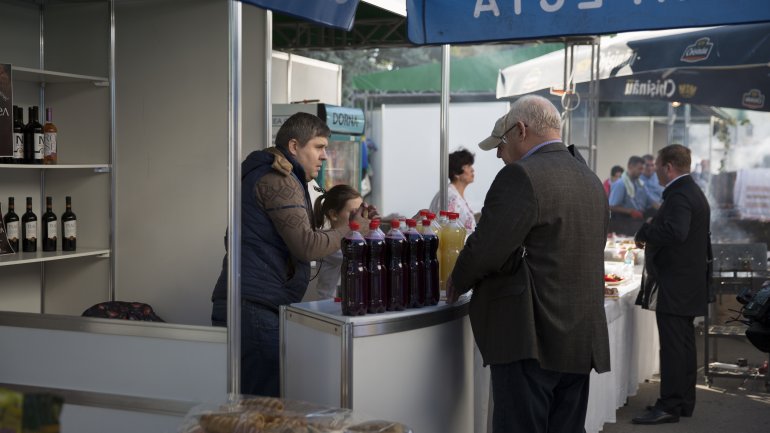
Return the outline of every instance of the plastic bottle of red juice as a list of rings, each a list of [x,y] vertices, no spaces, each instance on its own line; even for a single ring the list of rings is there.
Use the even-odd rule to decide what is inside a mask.
[[[407,250],[408,264],[407,268],[408,280],[408,293],[407,308],[418,308],[423,306],[425,297],[424,289],[424,273],[425,269],[424,258],[424,241],[421,234],[416,229],[416,221],[413,219],[407,219],[408,230],[405,234],[407,242]]]
[[[367,271],[369,279],[368,290],[369,288],[367,311],[369,313],[381,313],[386,311],[387,287],[387,270],[385,264],[385,235],[379,228],[380,220],[371,220],[369,227],[370,231],[365,238],[367,249]]]
[[[406,245],[406,239],[399,228],[400,223],[397,219],[393,219],[391,223],[391,229],[387,234],[385,238],[385,263],[387,271],[387,288],[386,309],[389,311],[400,311],[406,309],[407,295],[407,274],[406,269],[403,264]]]
[[[422,221],[422,229],[421,233],[424,240],[424,260],[425,266],[424,277],[424,295],[425,293],[424,305],[434,305],[438,304],[440,296],[439,277],[439,264],[437,254],[439,243],[438,237],[434,230],[431,219],[426,219]]]
[[[368,301],[367,297],[368,289],[368,273],[365,265],[366,247],[366,243],[363,237],[359,231],[360,226],[357,222],[353,221],[349,223],[350,232],[342,239],[341,246],[343,256],[343,261],[341,269],[341,279],[342,311],[343,315],[352,316],[362,315],[366,314]]]

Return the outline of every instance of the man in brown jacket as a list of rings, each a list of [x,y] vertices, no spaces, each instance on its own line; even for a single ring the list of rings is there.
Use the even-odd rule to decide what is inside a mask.
[[[506,165],[498,174],[488,191],[477,230],[469,238],[457,261],[448,285],[448,299],[453,303],[461,293],[474,289],[470,304],[470,317],[475,339],[486,364],[490,364],[494,404],[493,431],[497,433],[520,432],[584,432],[591,368],[600,373],[610,370],[608,335],[603,296],[603,257],[609,214],[608,205],[601,182],[591,170],[565,147],[560,138],[561,119],[558,110],[547,100],[538,96],[525,96],[513,103],[509,112],[497,121],[490,137],[478,144],[482,150],[495,149]]]
[[[325,158],[330,129],[319,117],[306,113],[297,113],[286,120],[277,133],[275,147],[253,152],[242,162],[242,170],[241,281],[242,308],[241,359],[241,393],[279,397],[279,331],[278,316],[279,306],[299,302],[306,291],[310,277],[310,261],[320,259],[339,249],[346,229],[316,231],[312,222],[312,208],[306,184],[317,176]],[[212,295],[212,325],[227,326],[227,256],[224,257],[222,270]],[[376,209],[363,205],[352,217],[362,226],[368,228],[369,218],[376,217]]]

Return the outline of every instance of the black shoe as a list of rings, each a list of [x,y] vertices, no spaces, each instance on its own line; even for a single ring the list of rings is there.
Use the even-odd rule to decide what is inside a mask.
[[[685,411],[687,410],[682,409],[680,413],[680,416],[690,418],[693,414],[693,410]],[[656,409],[654,405],[649,405],[644,408],[648,411],[652,411]]]
[[[674,423],[679,422],[679,416],[673,415],[666,412],[658,408],[653,407],[653,409],[648,411],[644,414],[638,417],[632,418],[632,423],[637,424],[646,424],[651,425],[667,423]]]

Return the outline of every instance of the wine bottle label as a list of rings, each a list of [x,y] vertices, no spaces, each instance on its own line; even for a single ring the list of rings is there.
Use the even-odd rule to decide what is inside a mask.
[[[13,222],[9,222],[7,225],[6,230],[9,241],[15,241],[19,239],[19,224],[18,220]]]
[[[57,153],[57,133],[44,133],[44,156],[49,156]]]
[[[56,220],[52,221],[47,222],[48,239],[49,239],[53,240],[57,238],[56,234],[58,225]]]
[[[37,160],[43,160],[44,140],[44,134],[39,134],[35,133],[33,138],[34,148],[34,158]]]
[[[31,241],[36,240],[37,226],[37,221],[29,221],[31,222],[26,222],[25,225],[26,239]]]
[[[14,133],[13,156],[14,159],[24,159],[24,142],[23,133]]]
[[[73,221],[66,221],[62,224],[64,224],[64,238],[67,239],[71,240],[75,240],[77,236],[77,231],[76,226],[77,224],[75,220],[71,220]]]

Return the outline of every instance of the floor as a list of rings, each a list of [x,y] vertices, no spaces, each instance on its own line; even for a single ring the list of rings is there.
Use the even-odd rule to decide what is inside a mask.
[[[677,423],[648,426],[631,424],[631,419],[643,413],[647,405],[653,404],[658,396],[659,384],[657,378],[642,384],[636,396],[630,398],[625,406],[617,411],[617,422],[605,424],[603,432],[608,433],[764,433],[770,432],[770,395],[765,388],[764,379],[714,378],[710,388],[705,385],[703,374],[699,374],[695,411],[692,418],[683,418]],[[735,363],[738,357],[746,358],[751,366],[758,366],[768,359],[766,354],[761,353],[747,342],[732,340],[719,340],[719,362]],[[703,354],[702,356],[703,336],[698,335],[699,363],[702,372]]]

